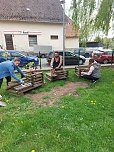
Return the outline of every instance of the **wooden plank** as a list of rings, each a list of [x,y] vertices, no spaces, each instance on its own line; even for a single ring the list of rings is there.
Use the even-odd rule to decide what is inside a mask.
[[[65,73],[65,71],[59,71],[54,73],[58,74],[61,73]]]
[[[54,73],[59,74],[63,73],[63,74],[68,72],[66,71],[62,71],[60,72],[56,72]]]
[[[16,95],[17,94],[18,95],[19,94],[23,94],[25,92],[33,89],[43,85],[44,83],[44,77],[42,72],[38,73],[37,73],[29,75],[29,77],[23,78],[23,79],[25,83],[26,84],[22,85],[16,81],[12,81],[8,87],[9,92]]]
[[[37,77],[33,77],[32,76],[33,80],[38,79],[43,79],[43,77],[41,76],[35,76]]]
[[[9,87],[12,87],[16,85],[19,85],[19,82],[9,82]]]
[[[57,75],[64,75],[69,73],[63,73],[65,72],[61,73],[57,73]]]
[[[39,83],[34,83],[36,84],[32,87],[38,87],[43,85],[43,83],[41,82]]]
[[[23,80],[25,83],[28,82],[32,81],[33,78],[33,80],[39,78],[39,80],[43,79],[43,78],[42,74],[41,76],[37,75],[36,77],[32,78],[33,77],[27,78],[23,78]],[[20,85],[20,83],[16,81],[11,81],[13,82],[10,82],[8,87],[6,88],[9,89],[16,86]]]
[[[15,95],[15,94],[19,95],[22,94],[22,95],[26,92],[41,86],[43,85],[42,81],[41,83],[38,83],[33,86],[27,87],[23,89],[17,91],[15,90],[9,90],[9,92]]]
[[[53,79],[57,77],[53,77],[48,75],[45,77],[49,77],[47,78],[52,79]]]
[[[13,88],[18,91],[21,90],[25,89],[32,86],[32,84],[23,84],[25,85],[20,85]]]
[[[19,82],[15,83],[11,82],[13,83],[11,83],[7,86],[7,90],[14,87],[19,86],[21,84]],[[29,81],[25,80],[24,83],[25,81],[25,83]]]
[[[17,90],[19,91],[26,92],[24,91],[29,89],[30,90],[34,87],[40,84],[41,85],[42,84],[43,86],[43,82],[41,81],[36,81],[38,82],[34,82],[33,85],[29,85],[24,87],[25,86],[21,87],[18,87]]]
[[[43,80],[41,79],[37,79],[33,81],[33,83],[41,81],[43,82]]]
[[[57,75],[51,75],[51,73],[47,73],[46,76],[53,77],[57,77]]]
[[[34,75],[32,76],[37,75],[42,75],[44,73],[40,72],[32,72],[34,73],[29,72],[31,73],[25,73],[29,75]]]
[[[55,69],[55,71],[65,70],[62,68],[58,68],[60,69]]]
[[[38,83],[40,84],[37,84],[30,88],[26,88],[24,91],[18,93],[21,94],[19,93],[24,93],[28,91],[32,90],[41,86],[42,86],[42,83]]]
[[[65,77],[61,77],[63,78],[58,78],[58,80],[65,80],[67,78]]]
[[[46,78],[50,81],[58,80],[67,79],[68,75],[68,71],[63,69],[59,69],[55,70],[55,74],[58,76],[54,77],[50,74],[52,73],[47,73],[46,76]]]
[[[17,96],[24,95],[24,93],[22,92],[19,93],[18,91],[11,90],[7,91],[12,94]]]
[[[57,75],[64,75],[64,73],[57,73]]]
[[[7,86],[7,90],[8,90],[16,86],[20,85],[20,83],[18,84],[13,84],[15,85],[11,84],[13,85],[9,85]]]
[[[52,78],[46,76],[46,79],[50,81],[54,81],[53,80]]]
[[[40,81],[38,81],[33,84],[35,85],[41,83],[43,84],[42,80]]]
[[[37,70],[33,69],[25,72],[26,74],[38,72],[36,73],[43,73],[43,71],[39,70],[35,69]]]
[[[56,78],[63,77],[67,77],[64,75],[60,75]]]

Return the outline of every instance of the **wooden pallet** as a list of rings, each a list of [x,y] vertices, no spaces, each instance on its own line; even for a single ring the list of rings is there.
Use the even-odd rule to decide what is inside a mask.
[[[75,68],[75,73],[78,78],[82,77],[81,76],[81,72],[87,72],[88,70],[88,68],[76,67]]]
[[[44,79],[43,72],[38,72],[34,70],[26,72],[28,75],[26,78],[23,78],[24,83],[25,82],[24,84],[20,84],[19,82],[15,81],[11,81],[8,86],[7,89],[10,93],[18,95],[22,95],[26,92],[39,87],[43,85],[44,81]]]
[[[67,71],[63,69],[59,69],[55,70],[55,71],[54,75],[51,75],[51,73],[47,73],[46,75],[46,79],[50,81],[61,80],[63,80],[68,78],[68,71]]]

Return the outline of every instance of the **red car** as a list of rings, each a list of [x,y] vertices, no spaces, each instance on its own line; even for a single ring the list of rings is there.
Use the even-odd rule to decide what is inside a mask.
[[[98,62],[106,64],[109,63],[114,62],[114,51],[112,50],[101,50],[99,51],[93,52],[93,58]]]

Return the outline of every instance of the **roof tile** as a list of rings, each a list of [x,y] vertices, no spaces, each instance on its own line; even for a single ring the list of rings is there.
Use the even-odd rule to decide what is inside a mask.
[[[68,22],[66,26],[66,37],[68,38],[79,37],[80,33],[79,34],[79,30],[77,31],[74,29],[73,22],[70,18],[68,18]]]
[[[61,5],[59,0],[0,0],[0,20],[6,20],[23,21],[40,22],[60,23],[64,22],[63,21],[63,9]]]

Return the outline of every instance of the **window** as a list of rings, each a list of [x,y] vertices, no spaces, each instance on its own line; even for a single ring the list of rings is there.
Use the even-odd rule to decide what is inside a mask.
[[[105,52],[104,51],[104,55],[112,55],[112,51],[109,52],[109,51]]]
[[[29,46],[32,47],[35,45],[37,45],[37,35],[29,35]]]
[[[63,56],[63,52],[59,52],[59,55],[62,56]]]
[[[107,55],[112,55],[112,51],[111,51],[107,53],[109,54]]]
[[[65,52],[65,56],[72,56],[74,55],[70,52]]]
[[[57,40],[58,39],[58,35],[52,35],[50,36],[52,40]]]
[[[21,57],[21,54],[17,53],[18,52],[9,53],[11,54],[11,57]]]

